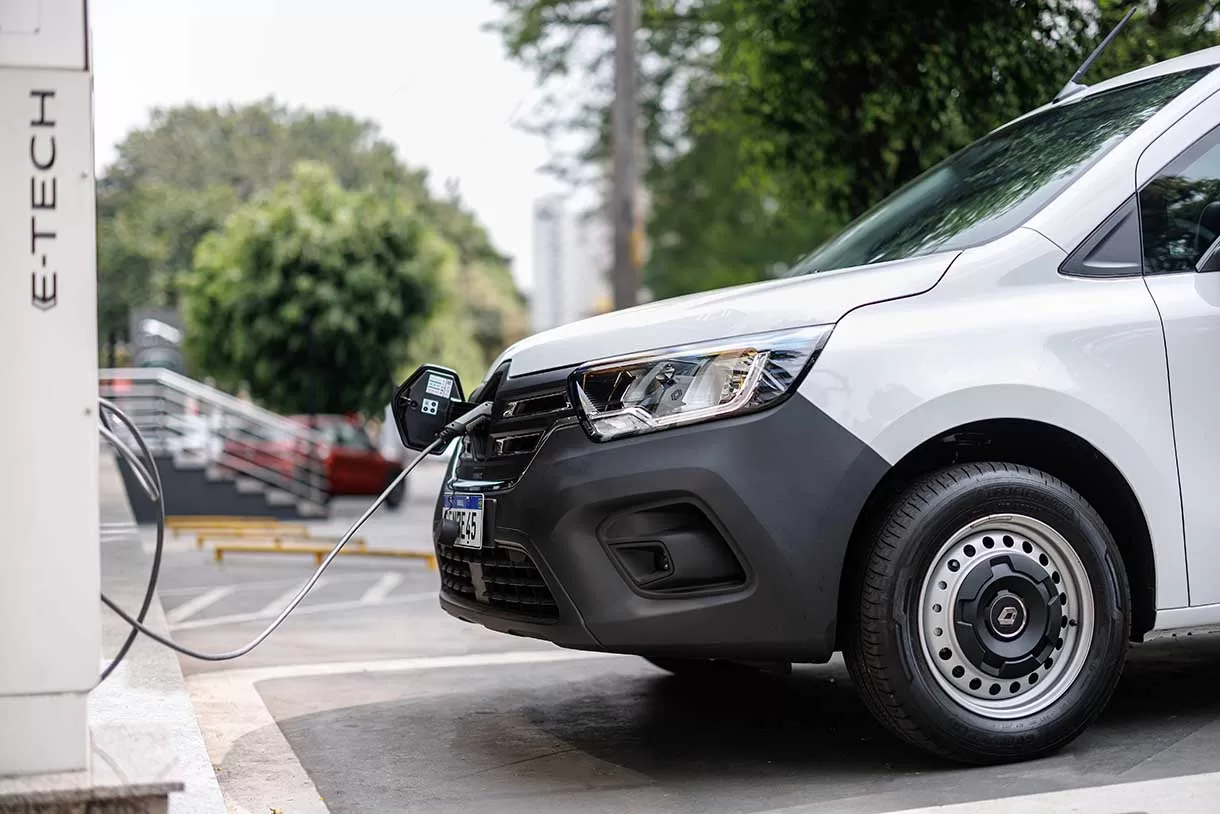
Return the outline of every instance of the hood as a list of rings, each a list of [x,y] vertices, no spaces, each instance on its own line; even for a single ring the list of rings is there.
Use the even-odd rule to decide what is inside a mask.
[[[744,285],[659,301],[574,322],[527,337],[505,350],[489,370],[495,370],[506,360],[510,360],[509,377],[575,365],[607,357],[748,334],[838,322],[848,312],[863,305],[921,294],[934,287],[960,252],[949,252],[920,257]]]

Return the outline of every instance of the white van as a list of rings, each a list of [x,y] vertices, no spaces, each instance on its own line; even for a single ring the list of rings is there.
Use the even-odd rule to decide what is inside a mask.
[[[1152,632],[1220,624],[1220,273],[1220,51],[1219,47],[1139,70],[1053,102],[991,133],[913,181],[778,280],[648,304],[537,334],[508,349],[464,407],[491,401],[491,413],[453,457],[436,511],[442,606],[459,619],[573,648],[636,654],[676,673],[713,678],[723,662],[817,663],[841,651],[867,705],[897,736],[955,760],[985,763],[1041,756],[1072,742],[1102,710],[1118,680],[1128,647]]]

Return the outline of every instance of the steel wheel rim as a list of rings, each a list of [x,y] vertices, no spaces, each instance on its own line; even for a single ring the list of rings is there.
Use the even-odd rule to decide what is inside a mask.
[[[1093,636],[1095,612],[1091,583],[1080,556],[1060,533],[1041,521],[1024,515],[998,514],[976,520],[953,534],[940,548],[924,578],[917,605],[920,651],[930,672],[946,695],[960,706],[983,717],[1006,720],[1030,716],[1049,708],[1069,690],[1085,666]]]

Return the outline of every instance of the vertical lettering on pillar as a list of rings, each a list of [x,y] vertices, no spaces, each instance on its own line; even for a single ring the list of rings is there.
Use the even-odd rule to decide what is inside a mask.
[[[32,106],[32,116],[29,120],[29,149],[30,175],[29,220],[31,276],[31,304],[44,312],[58,305],[58,284],[55,260],[58,237],[56,218],[58,179],[55,167],[57,154],[56,122],[52,115],[56,92],[48,90],[30,90],[29,95]]]

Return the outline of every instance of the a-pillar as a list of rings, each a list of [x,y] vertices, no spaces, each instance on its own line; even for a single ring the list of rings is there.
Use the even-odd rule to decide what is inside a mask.
[[[87,697],[100,671],[97,386],[97,301],[92,92],[86,0],[0,0],[0,775],[79,770],[88,766]]]

